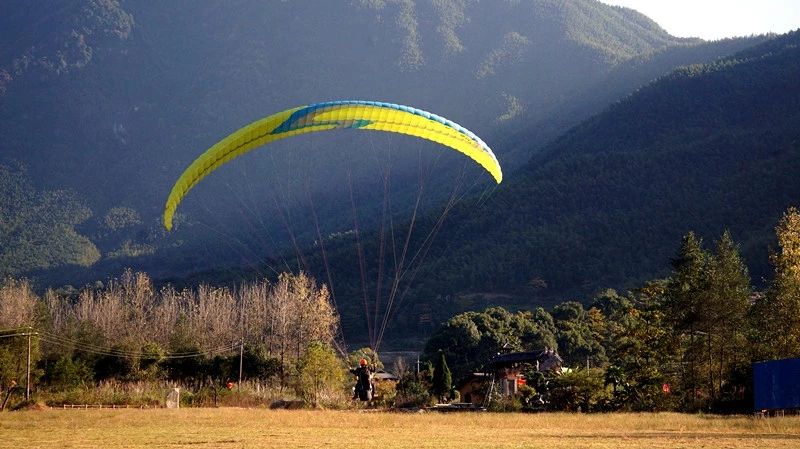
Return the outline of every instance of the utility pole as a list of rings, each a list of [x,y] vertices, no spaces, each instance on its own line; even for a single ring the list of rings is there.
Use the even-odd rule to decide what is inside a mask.
[[[240,350],[239,371],[239,375],[237,385],[237,393],[241,393],[241,388],[243,369],[243,351],[244,341],[246,329],[246,325],[245,304],[243,299],[240,303],[240,321],[242,329],[241,330]]]
[[[25,398],[26,402],[30,400],[30,374],[31,352],[31,340],[32,330],[29,326],[27,336],[27,347],[26,380],[26,387]]]
[[[242,375],[243,369],[243,350],[244,338],[242,338],[240,342],[240,351],[239,372],[239,376],[237,386],[237,392],[241,392]]]

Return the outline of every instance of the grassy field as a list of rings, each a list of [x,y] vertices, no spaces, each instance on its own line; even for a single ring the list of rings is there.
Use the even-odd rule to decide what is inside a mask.
[[[787,448],[800,447],[800,417],[762,419],[672,414],[509,414],[475,413],[446,414],[430,413],[362,413],[350,411],[277,411],[258,409],[215,409],[143,410],[54,410],[0,413],[0,448],[129,448],[150,447],[195,448],[525,448]]]

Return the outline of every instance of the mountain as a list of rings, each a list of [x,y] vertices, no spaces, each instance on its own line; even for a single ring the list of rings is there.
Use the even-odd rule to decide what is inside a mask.
[[[490,134],[514,97],[534,106],[594,80],[617,62],[678,42],[646,18],[590,1],[568,2],[538,1],[504,3],[441,1],[271,2],[242,0],[231,3],[177,1],[158,4],[89,0],[61,7],[59,2],[41,2],[31,9],[28,1],[6,2],[0,56],[4,92],[0,114],[16,126],[3,128],[4,156],[27,163],[35,182],[42,181],[46,187],[73,188],[86,197],[94,208],[103,211],[123,203],[138,208],[145,216],[155,216],[175,176],[201,151],[236,127],[272,112],[300,104],[338,98],[374,98],[412,104],[467,123],[479,133]]]
[[[101,250],[102,258],[93,275],[102,276],[122,264],[176,273],[254,258],[249,254],[231,255],[230,242],[219,242],[220,230],[238,226],[242,217],[260,224],[239,229],[235,245],[259,254],[286,249],[289,237],[273,209],[277,190],[300,189],[289,184],[296,178],[314,178],[309,188],[327,208],[319,217],[325,233],[347,232],[351,224],[344,179],[350,177],[363,204],[374,208],[381,200],[371,187],[381,162],[362,157],[365,147],[391,153],[400,203],[414,196],[409,182],[420,168],[413,149],[427,148],[413,141],[346,134],[276,145],[269,154],[248,155],[208,180],[180,210],[186,215],[182,235],[165,237],[158,230],[158,217],[171,184],[194,157],[233,129],[277,110],[314,101],[342,98],[370,98],[411,104],[450,117],[491,141],[508,172],[525,163],[544,144],[575,123],[679,63],[711,61],[753,43],[748,39],[732,41],[726,46],[674,38],[641,13],[592,1],[537,0],[498,2],[459,0],[416,1],[408,0],[269,2],[242,0],[227,3],[176,1],[153,4],[108,0],[4,2],[0,24],[0,121],[14,125],[0,128],[0,162],[26,165],[32,183],[44,190],[72,190],[94,213],[79,228]],[[125,209],[137,216],[125,232],[107,232],[107,217]],[[295,195],[282,205],[295,216],[304,214],[305,203]],[[445,195],[450,185],[431,188],[430,205]],[[297,231],[302,242],[313,241],[309,227]],[[274,243],[265,244],[252,234],[271,233]],[[207,249],[213,260],[197,260],[198,247]],[[153,260],[144,257],[163,250],[174,251]]]
[[[664,276],[682,235],[693,229],[709,243],[728,228],[739,243],[757,284],[769,274],[767,251],[772,243],[772,232],[782,212],[800,197],[800,34],[794,31],[714,63],[683,67],[632,94],[563,135],[538,154],[482,206],[455,211],[436,243],[447,248],[447,255],[429,264],[422,279],[430,279],[425,288],[441,295],[473,292],[505,293],[531,303],[578,298],[587,299],[599,289],[631,287],[644,280]]]
[[[611,104],[658,79],[678,67],[712,62],[768,40],[770,36],[756,36],[745,39],[737,38],[707,42],[700,45],[690,43],[663,47],[654,51],[627,60],[617,65],[598,81],[574,93],[552,108],[526,108],[526,111],[537,111],[525,115],[526,125],[515,132],[518,136],[510,152],[522,155],[525,162],[541,148],[530,148],[531,142],[538,142],[542,146],[546,145],[570,128],[601,112]]]

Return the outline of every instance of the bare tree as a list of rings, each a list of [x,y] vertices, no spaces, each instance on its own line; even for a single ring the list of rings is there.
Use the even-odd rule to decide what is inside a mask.
[[[209,350],[244,340],[249,344],[262,345],[285,366],[293,366],[301,358],[310,344],[316,342],[331,345],[338,329],[339,317],[331,302],[327,287],[318,285],[314,279],[305,274],[282,274],[274,284],[261,280],[241,285],[235,289],[202,285],[195,290],[178,291],[169,286],[157,291],[146,274],[126,271],[120,279],[111,281],[101,288],[87,288],[79,292],[76,300],[68,300],[51,291],[47,292],[44,302],[50,314],[54,331],[67,335],[76,323],[89,326],[104,339],[107,346],[123,343],[137,345],[152,341],[167,348],[178,326],[199,350]],[[24,296],[16,295],[14,301],[23,301]],[[36,304],[35,295],[26,301]],[[12,313],[1,309],[0,313]]]

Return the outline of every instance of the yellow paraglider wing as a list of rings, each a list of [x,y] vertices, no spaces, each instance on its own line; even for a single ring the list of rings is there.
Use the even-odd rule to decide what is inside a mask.
[[[388,103],[368,101],[335,101],[309,105],[291,109],[263,118],[236,131],[215,144],[193,162],[183,173],[173,187],[166,203],[164,214],[164,226],[171,231],[174,213],[182,199],[200,180],[225,163],[247,152],[271,142],[296,135],[326,130],[347,128],[401,133],[430,140],[454,149],[472,158],[494,177],[497,183],[502,182],[502,170],[493,152],[482,140],[470,131],[451,121],[431,113],[406,106]]]

